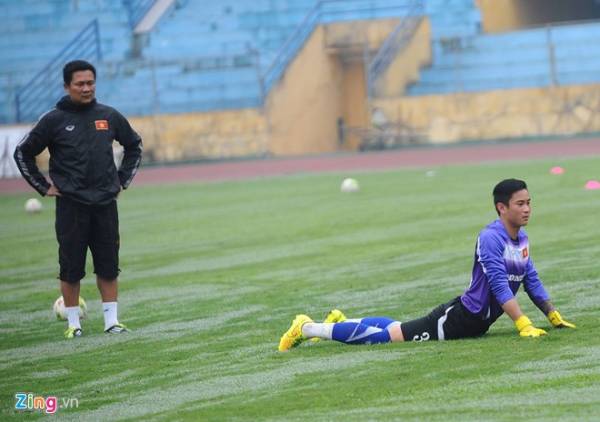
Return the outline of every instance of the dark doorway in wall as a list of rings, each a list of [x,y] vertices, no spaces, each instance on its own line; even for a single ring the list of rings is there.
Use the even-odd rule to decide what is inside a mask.
[[[522,0],[517,2],[518,8],[521,16],[526,26],[536,26],[554,23],[563,23],[581,21],[600,20],[600,1],[596,0]]]

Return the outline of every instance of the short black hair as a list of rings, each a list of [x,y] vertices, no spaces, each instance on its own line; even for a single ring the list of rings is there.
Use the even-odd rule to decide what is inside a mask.
[[[521,180],[512,178],[503,180],[497,184],[494,188],[493,193],[494,207],[497,213],[500,214],[496,206],[497,203],[502,203],[508,206],[510,199],[514,193],[524,189],[528,189],[526,183]]]
[[[96,70],[94,66],[88,62],[83,60],[75,60],[67,63],[63,68],[63,80],[65,85],[69,85],[72,80],[74,72],[81,71],[90,70],[94,75],[94,80],[96,77]]]

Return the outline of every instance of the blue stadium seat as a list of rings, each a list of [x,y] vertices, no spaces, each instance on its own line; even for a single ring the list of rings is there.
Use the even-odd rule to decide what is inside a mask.
[[[0,0],[0,123],[13,122],[15,115],[14,96],[17,90],[39,71],[93,18],[98,18],[103,60],[97,64],[99,75],[98,98],[134,116],[159,112],[168,113],[260,106],[263,97],[261,75],[270,68],[285,42],[318,4],[317,0],[180,0],[145,38],[134,39],[123,0],[74,1],[70,0]],[[521,87],[547,86],[551,83],[549,39],[552,40],[556,79],[561,84],[591,83],[600,81],[600,24],[567,25],[554,27],[550,35],[544,28],[490,35],[481,34],[481,15],[473,0],[426,0],[424,9],[432,24],[433,65],[421,72],[420,81],[408,88],[408,95],[423,95],[461,91],[470,92]],[[321,7],[320,23],[390,16],[389,5],[409,8],[410,0],[356,0],[330,2]]]
[[[130,31],[126,13],[121,0],[103,0],[74,2],[69,0],[25,0],[17,1],[1,0],[0,5],[0,79],[9,81],[10,89],[1,88],[10,97],[2,96],[4,103],[0,103],[0,122],[5,123],[15,119],[14,109],[7,105],[13,102],[17,91],[39,72],[94,18],[98,19],[100,26],[101,48],[104,60],[122,60],[126,55],[130,47]],[[60,76],[57,74],[57,84],[60,84]]]
[[[596,41],[600,36],[600,23],[584,23],[579,24],[555,26],[550,29],[540,28],[489,35],[484,34],[447,40],[434,39],[432,67],[422,70],[420,80],[408,88],[407,95],[427,95],[457,92],[473,92],[490,90],[550,86],[555,81],[560,85],[573,84],[596,83],[600,82],[600,46]]]

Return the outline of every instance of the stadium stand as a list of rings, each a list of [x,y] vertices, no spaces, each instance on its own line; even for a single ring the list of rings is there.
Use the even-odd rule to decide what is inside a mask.
[[[9,37],[7,43],[14,47],[19,60],[12,60],[7,50],[5,57],[12,65],[1,69],[2,78],[11,88],[22,86],[58,52],[87,22],[91,15],[98,18],[102,61],[97,67],[104,77],[97,94],[107,102],[114,104],[128,114],[145,115],[161,112],[198,111],[260,106],[264,95],[261,77],[276,58],[285,42],[316,9],[319,14],[318,19],[328,22],[379,17],[397,14],[397,5],[409,4],[409,0],[384,1],[380,0],[366,0],[318,2],[314,0],[263,0],[248,2],[244,0],[208,1],[179,1],[150,33],[137,39],[131,32],[132,1],[98,0],[94,2],[71,2],[64,0],[53,0],[42,8],[32,7],[31,12],[22,17],[23,21],[34,16],[34,27],[16,23],[12,28],[17,31]],[[17,113],[19,121],[32,121],[39,115],[39,109],[31,112]],[[10,104],[4,104],[1,120],[5,122],[14,119]],[[18,7],[5,1],[1,4],[8,9],[9,14],[18,15]],[[57,41],[53,44],[42,46],[37,41],[46,38]],[[98,7],[92,14],[90,3]],[[27,57],[35,57],[35,61],[28,61]],[[40,1],[26,0],[37,5]],[[10,98],[14,96],[9,92],[5,97]],[[321,10],[318,3],[325,5]]]
[[[0,12],[2,19],[0,30],[0,124],[17,120],[16,97],[20,89],[35,81],[48,65],[50,61],[67,48],[72,39],[76,36],[94,20],[98,22],[100,47],[102,59],[106,61],[121,60],[127,55],[131,30],[123,3],[119,0],[74,1],[60,0],[50,0],[46,1],[32,0],[15,1],[4,0],[0,2]],[[25,117],[26,121],[34,120],[39,114],[36,109],[35,114]],[[54,79],[60,85],[59,75],[53,75]],[[46,110],[49,104],[44,104]]]
[[[432,39],[446,39],[451,38],[473,36],[481,32],[481,15],[473,0],[456,0],[452,1],[444,0],[429,0],[425,2],[425,11],[432,24]]]
[[[366,0],[318,2],[314,0],[291,1],[285,0],[275,2],[266,0],[250,3],[239,0],[228,0],[216,3],[200,2],[183,2],[160,22],[157,28],[149,35],[140,49],[138,67],[147,67],[151,72],[135,74],[133,81],[115,78],[111,89],[102,93],[110,98],[115,93],[114,101],[119,102],[118,93],[126,92],[129,86],[156,86],[155,94],[162,112],[199,111],[260,106],[273,81],[283,69],[272,69],[274,63],[284,68],[304,41],[298,38],[298,32],[307,29],[307,36],[312,30],[311,25],[318,23],[381,17],[397,14],[398,9],[411,2],[404,0],[397,1]],[[159,72],[166,62],[181,64],[179,73],[172,67],[172,79],[154,75],[154,81],[150,80],[152,71]],[[136,113],[147,114],[154,112],[152,103],[138,103]],[[289,48],[285,51],[280,50],[290,39],[298,41],[298,45],[286,44]]]
[[[398,101],[420,101],[421,97],[436,97],[436,102],[451,110],[446,93],[491,93],[500,90],[529,89],[595,83],[600,79],[600,48],[595,42],[600,34],[600,22],[562,24],[498,33],[482,33],[482,14],[476,0],[178,0],[0,0],[0,123],[31,122],[51,106],[62,93],[60,68],[65,61],[75,58],[87,58],[96,64],[100,75],[97,94],[102,101],[115,106],[129,116],[140,116],[137,124],[152,132],[157,122],[144,120],[144,116],[191,114],[177,123],[191,126],[194,119],[209,122],[217,119],[225,129],[235,110],[253,110],[240,118],[232,126],[251,127],[264,151],[272,150],[273,133],[286,134],[290,123],[276,120],[267,101],[286,78],[293,63],[318,57],[321,70],[334,68],[324,65],[330,57],[352,70],[345,74],[337,68],[317,83],[334,85],[326,78],[334,74],[345,87],[336,104],[327,121],[348,120],[352,110],[367,110],[366,99],[356,100],[360,95],[368,97],[370,110],[377,105],[391,117],[389,124],[405,124]],[[301,57],[311,39],[322,26],[355,21],[378,22],[377,26],[392,25],[376,46],[366,45],[364,58],[354,49],[354,55],[320,44],[321,55]],[[327,123],[331,128],[320,134],[312,133],[313,143],[310,148],[280,149],[281,153],[330,150],[335,144],[324,146],[321,136],[331,137],[337,123]],[[157,24],[146,32],[138,31],[137,24],[156,11],[157,1],[169,5]],[[402,52],[402,48],[390,48],[390,41],[407,43],[409,54],[388,67]],[[163,146],[156,146],[156,157],[186,157],[185,151],[165,153]],[[300,100],[279,91],[277,104]],[[359,116],[356,112],[354,124],[368,125],[373,116]],[[366,93],[348,88],[365,80],[367,85]],[[196,137],[209,139],[207,125],[203,124]],[[394,72],[411,67],[408,74],[394,78]],[[408,17],[418,17],[401,31],[400,24],[409,21]],[[379,63],[387,64],[380,73],[374,71]],[[430,110],[432,103],[422,102],[422,110]],[[301,76],[292,83],[301,85],[306,82]],[[464,132],[456,130],[453,139],[463,136]],[[438,120],[428,126],[444,127]],[[165,128],[155,139],[164,139]],[[503,96],[516,102],[519,96]]]
[[[454,39],[452,43],[447,40],[434,40],[434,53],[433,66],[422,71],[420,81],[408,89],[408,95],[426,95],[457,92],[471,92],[524,87],[540,87],[554,85],[564,85],[596,82],[600,82],[600,48],[595,41],[600,35],[600,24],[596,23],[563,25],[518,31],[502,34],[485,34]]]

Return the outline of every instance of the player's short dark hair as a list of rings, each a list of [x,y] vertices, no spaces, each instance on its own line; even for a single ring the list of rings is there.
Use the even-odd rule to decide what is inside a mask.
[[[88,62],[83,60],[75,60],[67,63],[63,68],[63,78],[65,85],[69,85],[71,82],[73,77],[73,73],[79,71],[83,71],[88,70],[92,71],[95,80],[96,76],[96,70],[94,66]]]
[[[494,206],[498,215],[500,214],[496,206],[498,203],[502,203],[508,206],[510,199],[515,192],[525,189],[528,189],[526,183],[521,180],[511,178],[503,180],[494,187],[493,194]]]

